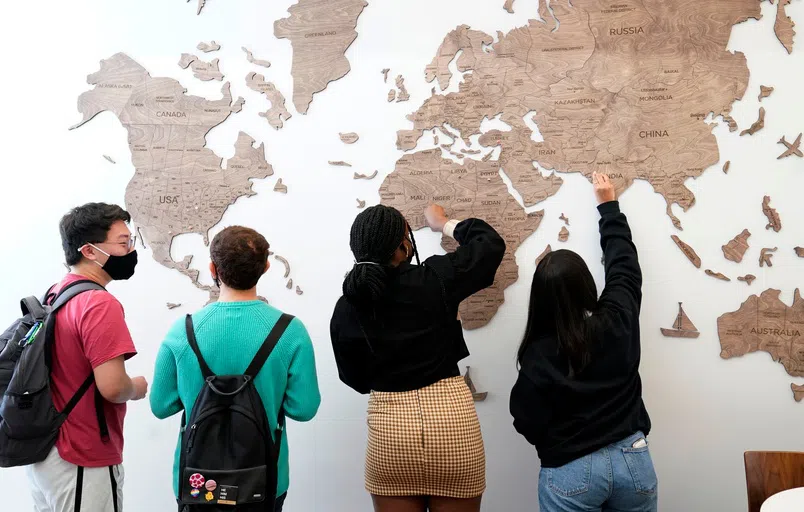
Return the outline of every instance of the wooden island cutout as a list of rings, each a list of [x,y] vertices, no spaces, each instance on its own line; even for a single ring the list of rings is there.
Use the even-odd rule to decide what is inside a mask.
[[[771,254],[775,252],[779,249],[776,247],[772,248],[765,248],[761,249],[761,254],[759,260],[759,266],[762,267],[766,266],[771,267],[773,266],[772,258],[773,254]]]
[[[742,262],[745,252],[750,248],[747,241],[751,234],[746,228],[741,233],[725,245],[721,246],[725,259],[738,263]]]
[[[774,90],[774,87],[767,87],[763,85],[760,86],[761,90],[758,99],[758,101],[763,101],[761,100],[770,96]]]
[[[760,107],[758,120],[749,128],[741,132],[739,136],[749,135],[753,135],[765,127],[765,111],[764,107]]]
[[[779,215],[776,209],[772,208],[770,205],[771,200],[770,196],[764,196],[762,205],[763,213],[768,219],[768,224],[766,225],[766,229],[772,229],[777,233],[781,230],[782,226],[781,220]]]
[[[201,41],[197,46],[197,50],[207,53],[217,51],[221,49],[221,45],[216,42],[213,40],[209,43]]]
[[[804,398],[804,385],[797,385],[791,382],[791,391],[793,392],[794,400],[797,402],[801,402]]]
[[[359,139],[359,135],[354,132],[349,132],[347,133],[339,133],[340,140],[345,144],[350,145],[356,143]]]
[[[705,270],[706,275],[710,276],[723,281],[729,282],[732,280],[720,272],[716,272],[712,270],[708,269]]]
[[[684,242],[676,235],[671,235],[672,240],[673,240],[682,252],[696,268],[701,268],[701,260],[693,248]]]

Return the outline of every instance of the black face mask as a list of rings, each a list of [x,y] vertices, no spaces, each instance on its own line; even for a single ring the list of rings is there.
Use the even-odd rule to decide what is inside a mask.
[[[97,249],[108,256],[107,262],[100,267],[114,280],[126,280],[133,276],[138,261],[137,252],[136,250],[132,251],[124,256],[119,256],[111,255],[95,247]]]

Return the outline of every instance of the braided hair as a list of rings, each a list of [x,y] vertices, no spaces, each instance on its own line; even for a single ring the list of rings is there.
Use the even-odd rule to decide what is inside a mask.
[[[350,232],[350,246],[355,258],[355,265],[345,278],[343,285],[343,295],[354,305],[367,306],[381,298],[385,290],[391,261],[396,251],[404,241],[406,230],[410,233],[410,239],[417,264],[420,262],[413,233],[403,215],[395,208],[382,205],[376,205],[365,210],[356,217]]]

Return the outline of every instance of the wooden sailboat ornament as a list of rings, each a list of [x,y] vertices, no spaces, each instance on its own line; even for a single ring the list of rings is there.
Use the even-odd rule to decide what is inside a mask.
[[[475,402],[480,402],[485,401],[488,395],[488,392],[477,392],[470,375],[470,367],[466,366],[466,372],[464,376],[465,381],[471,392]]]
[[[672,328],[662,328],[660,329],[663,335],[667,337],[686,338],[699,338],[700,333],[683,310],[681,301],[679,303],[679,311]]]

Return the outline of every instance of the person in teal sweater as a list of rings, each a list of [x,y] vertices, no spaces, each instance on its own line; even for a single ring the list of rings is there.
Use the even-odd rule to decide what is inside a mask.
[[[283,312],[258,299],[256,289],[257,282],[270,266],[268,260],[269,246],[264,237],[252,229],[233,225],[221,231],[212,241],[210,271],[220,290],[220,299],[192,315],[198,345],[211,370],[217,375],[242,374]],[[276,430],[279,410],[282,406],[287,417],[297,421],[309,421],[314,417],[321,403],[312,342],[302,322],[295,318],[282,336],[254,382],[265,408],[271,432]],[[151,410],[156,417],[164,419],[183,411],[191,412],[204,382],[199,364],[188,343],[185,328],[185,318],[180,318],[167,334],[158,352],[150,398]],[[289,485],[289,469],[287,436],[282,435],[278,468],[276,512],[281,511]],[[178,496],[178,473],[181,439],[180,434],[174,461],[173,491]]]

